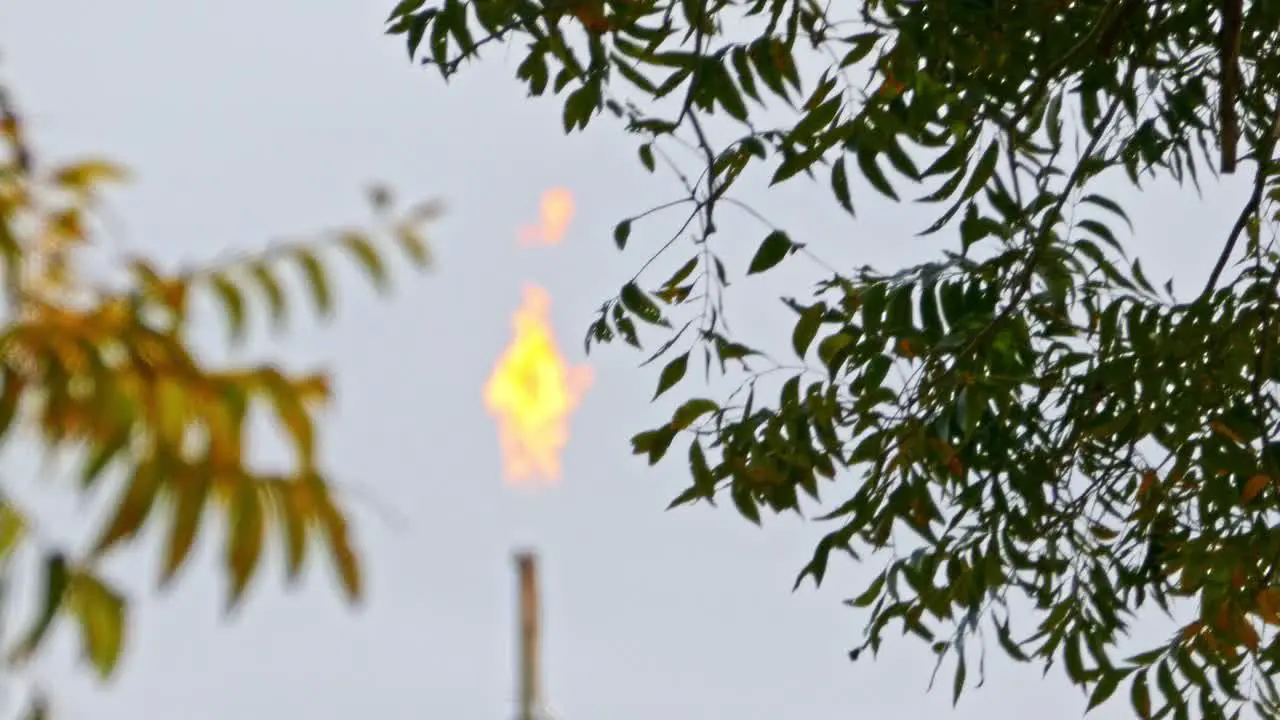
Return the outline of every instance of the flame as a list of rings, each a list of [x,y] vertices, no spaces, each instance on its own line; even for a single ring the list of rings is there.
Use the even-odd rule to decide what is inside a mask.
[[[485,387],[484,398],[487,409],[497,418],[506,476],[510,483],[520,484],[541,479],[548,484],[560,477],[559,453],[568,442],[567,420],[593,381],[591,370],[588,366],[569,367],[561,356],[553,336],[548,317],[550,297],[542,288],[530,285],[525,287],[523,303],[513,317],[514,339],[496,365]]]
[[[563,238],[565,232],[574,215],[575,205],[571,192],[562,188],[554,188],[543,193],[540,203],[540,217],[538,225],[522,228],[520,235],[520,245],[544,244],[549,245],[558,244]]]

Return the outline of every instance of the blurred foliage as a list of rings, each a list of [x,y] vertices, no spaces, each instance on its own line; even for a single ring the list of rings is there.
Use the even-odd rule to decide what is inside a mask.
[[[30,626],[7,652],[8,667],[15,668],[39,649],[56,623],[65,618],[78,625],[85,659],[103,679],[114,673],[128,632],[126,597],[100,573],[101,560],[152,526],[164,533],[161,585],[172,582],[208,523],[221,519],[226,526],[224,559],[230,609],[242,601],[272,534],[284,545],[288,580],[298,579],[313,545],[325,546],[344,593],[353,603],[361,596],[361,572],[347,520],[316,460],[315,417],[330,396],[330,380],[325,374],[294,374],[270,365],[214,368],[196,357],[188,337],[194,329],[187,310],[196,293],[211,293],[225,313],[234,343],[244,339],[249,308],[261,303],[278,330],[284,328],[294,303],[284,289],[288,272],[300,279],[316,310],[324,317],[333,311],[332,281],[324,257],[335,252],[348,254],[380,290],[389,286],[386,245],[398,247],[418,269],[430,265],[421,226],[439,210],[429,203],[406,213],[394,213],[387,190],[374,191],[372,201],[386,238],[355,230],[175,274],[165,274],[141,259],[128,263],[128,281],[104,290],[75,272],[75,261],[93,239],[95,210],[104,186],[127,179],[123,168],[97,158],[44,168],[29,145],[22,119],[9,94],[0,87],[0,128],[5,150],[0,162],[0,256],[3,260],[4,321],[0,329],[0,440],[77,460],[79,473],[72,490],[86,494],[107,478],[124,479],[119,499],[91,547],[82,552],[55,545],[11,495],[0,490],[0,569],[11,591],[18,553],[26,549],[38,556],[43,593]],[[253,470],[246,448],[246,421],[258,412],[269,412],[288,434],[294,455],[286,472],[264,473]],[[30,716],[42,717],[47,705],[37,698]]]
[[[1280,3],[1243,0],[870,0],[836,5],[804,0],[403,0],[390,15],[387,30],[447,79],[492,43],[524,49],[516,74],[532,95],[561,94],[566,133],[612,115],[639,144],[639,162],[651,172],[664,164],[685,187],[686,226],[659,254],[687,253],[687,260],[665,281],[648,261],[589,329],[588,344],[620,338],[639,348],[641,327],[658,337],[658,393],[671,392],[697,365],[743,379],[738,392],[684,400],[668,423],[634,436],[634,451],[653,464],[685,442],[691,484],[673,505],[728,496],[741,515],[758,524],[763,511],[793,511],[826,486],[844,496],[820,517],[832,526],[798,580],[822,581],[836,550],[882,570],[852,605],[866,615],[866,640],[850,654],[879,649],[891,625],[923,640],[952,669],[955,698],[968,686],[974,655],[992,637],[1011,659],[1060,668],[1097,706],[1121,692],[1141,718],[1280,716],[1280,491],[1277,210],[1280,193]],[[819,178],[845,212],[877,198],[914,204],[905,219],[929,215],[919,235],[954,239],[931,263],[891,270],[834,270],[803,298],[783,298],[795,315],[789,364],[735,338],[726,327],[725,291],[734,277],[714,229],[721,212],[743,206],[730,191],[762,169],[770,185]],[[1152,284],[1122,234],[1133,230],[1124,205],[1152,180],[1198,183],[1248,168],[1250,193],[1221,244],[1221,256],[1201,290],[1186,294]],[[820,261],[823,238],[797,238],[771,226],[745,272],[762,274],[798,255]],[[1158,619],[1152,604],[1170,612],[1183,627],[1155,647],[1140,646],[1127,634],[1136,621]],[[644,213],[618,224],[613,240],[624,248]],[[853,175],[876,194],[854,197]]]

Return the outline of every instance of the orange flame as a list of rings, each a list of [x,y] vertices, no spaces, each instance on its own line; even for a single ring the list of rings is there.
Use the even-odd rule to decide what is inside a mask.
[[[524,301],[513,317],[514,338],[492,372],[484,391],[484,400],[487,408],[497,419],[506,475],[509,483],[520,484],[541,479],[548,484],[558,479],[560,474],[559,454],[568,441],[567,420],[592,382],[592,371],[588,366],[569,367],[561,356],[553,336],[548,317],[550,298],[544,289],[530,285],[524,290]]]
[[[575,208],[573,196],[567,189],[557,188],[544,192],[540,202],[540,217],[538,225],[522,228],[520,235],[520,244],[525,246],[539,244],[552,245],[560,243],[574,214]]]

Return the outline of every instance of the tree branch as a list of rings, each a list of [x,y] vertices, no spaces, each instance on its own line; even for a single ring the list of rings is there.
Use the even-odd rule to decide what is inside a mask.
[[[1213,292],[1249,220],[1259,209],[1273,162],[1277,140],[1280,136],[1280,112],[1278,114],[1270,132],[1257,149],[1255,156],[1257,166],[1251,196],[1239,214],[1199,299],[1207,299]]]
[[[1243,10],[1241,0],[1222,0],[1222,24],[1219,46],[1220,75],[1219,82],[1219,113],[1221,158],[1220,162],[1222,174],[1235,173],[1239,132],[1236,102],[1238,97],[1240,80],[1239,59]]]

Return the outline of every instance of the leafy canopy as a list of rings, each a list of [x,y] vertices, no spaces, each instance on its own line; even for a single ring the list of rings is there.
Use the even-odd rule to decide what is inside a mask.
[[[391,281],[383,244],[397,245],[419,269],[430,261],[420,227],[435,211],[428,205],[405,214],[392,214],[385,192],[376,193],[375,206],[391,237],[384,240],[354,229],[309,243],[278,246],[260,254],[168,275],[140,259],[128,263],[128,280],[118,287],[100,288],[72,271],[93,236],[93,215],[104,185],[125,179],[123,169],[95,158],[49,168],[41,165],[26,140],[22,118],[5,89],[0,87],[0,244],[4,317],[0,329],[0,441],[75,460],[79,470],[70,490],[85,494],[105,481],[120,484],[119,501],[88,549],[58,547],[10,494],[0,487],[0,572],[6,580],[19,571],[18,554],[37,555],[43,594],[29,627],[6,652],[11,667],[35,653],[60,617],[78,624],[85,658],[103,679],[115,671],[127,633],[125,597],[100,573],[100,561],[153,525],[166,534],[160,578],[162,586],[173,581],[207,524],[222,519],[227,527],[224,556],[229,608],[240,603],[260,563],[270,533],[284,545],[288,580],[297,579],[314,544],[326,545],[342,588],[353,602],[361,596],[361,573],[346,517],[317,461],[315,423],[331,389],[324,373],[290,373],[272,365],[216,367],[197,359],[190,343],[189,302],[195,293],[212,293],[224,310],[233,343],[245,338],[250,307],[263,303],[276,329],[284,328],[293,303],[282,286],[289,271],[300,276],[315,308],[325,317],[334,310],[332,283],[323,256],[337,251],[351,256],[379,289]],[[293,460],[283,472],[260,473],[245,448],[245,421],[261,411],[271,413],[292,440]],[[43,717],[45,702],[37,698],[30,717]]]
[[[745,518],[797,509],[801,497],[837,493],[821,520],[832,527],[799,577],[821,583],[836,550],[882,570],[853,604],[868,621],[864,649],[877,650],[892,627],[920,638],[954,668],[953,693],[965,689],[973,640],[991,636],[1014,660],[1061,667],[1095,707],[1123,690],[1139,717],[1237,717],[1251,705],[1265,717],[1280,713],[1274,676],[1280,668],[1280,410],[1277,406],[1280,259],[1274,244],[1280,188],[1280,3],[1237,0],[869,0],[845,4],[782,0],[402,0],[387,21],[415,57],[449,77],[494,42],[526,50],[516,73],[532,95],[560,94],[566,133],[612,115],[639,144],[639,160],[651,173],[662,163],[687,187],[688,232],[661,250],[689,256],[672,278],[649,277],[649,264],[603,308],[586,341],[640,344],[640,327],[659,338],[658,394],[674,391],[696,363],[743,380],[741,392],[685,400],[667,423],[633,437],[634,452],[654,464],[686,445],[690,486],[673,505],[727,496]],[[905,217],[929,216],[921,234],[951,238],[950,249],[918,267],[837,271],[787,303],[796,316],[788,341],[798,365],[736,340],[725,326],[724,289],[735,275],[722,259],[714,227],[748,168],[766,168],[771,185],[813,178],[849,213],[872,198],[853,197],[849,179],[856,173],[887,200],[915,205]],[[1120,237],[1131,229],[1122,198],[1101,193],[1100,182],[1132,186],[1166,178],[1194,184],[1239,170],[1253,185],[1203,291],[1185,296],[1154,286]],[[763,238],[745,273],[765,273],[797,254],[820,255],[823,237],[796,239],[775,228]],[[1181,629],[1154,647],[1135,646],[1126,633],[1135,620],[1158,617],[1152,604],[1173,613]],[[625,247],[641,215],[618,224],[613,240]]]

